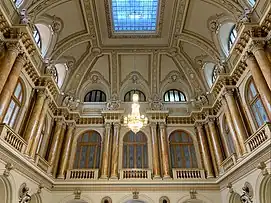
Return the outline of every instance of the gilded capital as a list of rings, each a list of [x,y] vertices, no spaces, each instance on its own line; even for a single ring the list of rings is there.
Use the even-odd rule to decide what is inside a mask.
[[[23,53],[21,54],[19,54],[16,59],[16,63],[17,62],[20,64],[25,65],[26,61],[27,63],[27,58],[25,54]]]
[[[19,54],[21,50],[21,47],[19,43],[17,42],[6,42],[6,46],[8,51],[15,52],[13,53]]]
[[[249,48],[250,50],[253,54],[259,50],[263,50],[264,49],[265,41],[261,40],[253,40]]]
[[[233,96],[234,92],[234,89],[232,88],[225,88],[222,94],[223,96],[227,96],[228,95]]]
[[[250,52],[246,52],[243,57],[243,61],[247,63],[249,61],[257,62],[256,61],[256,59],[254,55]]]

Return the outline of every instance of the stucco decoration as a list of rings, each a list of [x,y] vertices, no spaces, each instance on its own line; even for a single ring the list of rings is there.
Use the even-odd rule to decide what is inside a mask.
[[[163,99],[160,99],[162,98],[158,95],[160,94],[154,93],[150,99],[149,100],[149,105],[151,110],[165,110],[163,103]]]
[[[249,182],[245,182],[244,187],[243,185],[242,192],[243,194],[241,196],[241,202],[244,203],[253,203],[252,199],[254,195],[253,192],[253,188]]]
[[[80,100],[75,98],[74,97],[69,95],[65,95],[64,100],[63,98],[62,104],[64,107],[68,107],[70,110],[74,110],[79,106],[80,102]]]
[[[111,97],[108,101],[106,106],[106,110],[115,110],[119,109],[121,104],[121,100],[119,98],[117,93],[115,92],[113,92]]]
[[[5,169],[3,175],[7,177],[10,175],[10,171],[15,167],[10,163],[8,163],[5,165]]]
[[[31,199],[31,195],[29,193],[29,189],[26,184],[27,183],[24,183],[20,186],[19,191],[19,203],[30,203]]]

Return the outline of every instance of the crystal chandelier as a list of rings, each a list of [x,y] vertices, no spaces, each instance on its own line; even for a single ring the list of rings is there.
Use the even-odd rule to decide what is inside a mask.
[[[132,109],[132,113],[127,115],[129,116],[128,117],[124,117],[124,124],[125,124],[136,134],[142,127],[146,125],[148,121],[146,117],[144,115],[140,115],[140,110],[139,112],[140,104],[138,102],[139,98],[138,94],[133,94],[132,101],[133,99],[133,103],[131,107]]]

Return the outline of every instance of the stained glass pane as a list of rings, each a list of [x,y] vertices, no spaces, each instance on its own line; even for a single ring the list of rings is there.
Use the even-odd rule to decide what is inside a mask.
[[[155,32],[156,30],[158,10],[159,0],[112,0],[112,7],[113,27],[115,32]]]

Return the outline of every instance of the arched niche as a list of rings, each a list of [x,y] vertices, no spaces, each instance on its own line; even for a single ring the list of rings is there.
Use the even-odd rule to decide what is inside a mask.
[[[229,199],[229,203],[242,203],[241,200],[241,196],[237,193],[232,193]]]
[[[3,200],[3,203],[11,203],[12,201],[12,194],[11,185],[8,179],[4,176],[0,176],[0,197],[2,202]]]
[[[260,199],[260,202],[258,203],[271,203],[271,176],[270,174],[266,176],[262,181],[260,187],[259,195]]]
[[[41,198],[39,194],[34,194],[31,196],[31,200],[30,203],[42,203],[42,202]]]

